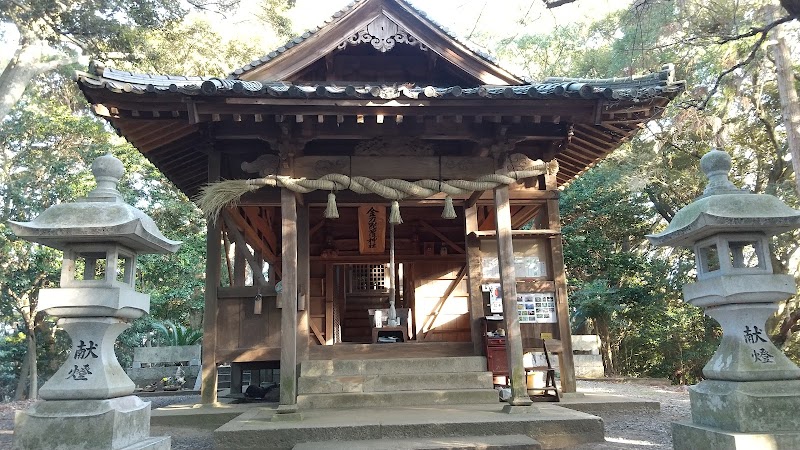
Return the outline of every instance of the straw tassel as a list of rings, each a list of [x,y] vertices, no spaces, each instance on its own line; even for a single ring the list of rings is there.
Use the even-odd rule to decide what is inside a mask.
[[[444,208],[441,217],[445,219],[456,219],[457,215],[454,209],[453,202],[452,198],[448,195],[446,195],[444,203]]]
[[[404,223],[401,217],[399,208],[399,204],[397,200],[393,200],[391,203],[391,208],[389,220],[389,223],[396,225]]]
[[[328,195],[328,199],[327,206],[324,213],[324,217],[330,219],[339,219],[339,214],[336,202],[335,192],[330,192]]]

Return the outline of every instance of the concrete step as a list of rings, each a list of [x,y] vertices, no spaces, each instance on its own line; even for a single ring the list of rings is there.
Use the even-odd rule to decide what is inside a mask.
[[[298,381],[298,394],[373,392],[390,392],[424,390],[445,390],[453,388],[464,389],[484,389],[492,387],[492,372],[464,372],[462,373],[429,373],[407,374],[357,375],[352,376],[300,377]]]
[[[421,358],[350,360],[317,360],[303,361],[301,364],[300,377],[310,376],[342,376],[365,375],[398,374],[443,373],[486,372],[486,357],[478,356],[467,356],[463,357]]]
[[[398,392],[363,392],[349,393],[311,394],[298,395],[297,402],[299,408],[305,409],[358,408],[368,408],[428,405],[494,404],[499,404],[498,392],[493,389],[452,389],[450,390],[422,390]]]
[[[380,445],[367,448],[392,448],[390,442],[408,439],[450,439],[454,437],[524,435],[540,443],[542,449],[564,449],[586,443],[603,441],[603,423],[601,418],[546,403],[537,404],[526,411],[510,414],[502,411],[503,405],[498,402],[490,405],[404,406],[391,405],[387,407],[333,410],[301,410],[302,421],[271,420],[276,411],[268,408],[254,408],[215,430],[214,435],[215,448],[230,450],[251,450],[267,448],[278,450],[290,450],[300,444],[313,442],[323,444],[307,448],[327,449],[344,441],[379,441]],[[363,449],[354,446],[346,448]]]
[[[292,450],[315,450],[323,448],[327,450],[372,450],[376,449],[389,450],[440,450],[463,449],[500,450],[538,450],[542,448],[540,443],[526,435],[501,435],[497,436],[473,436],[429,438],[381,439],[354,441],[322,441],[301,443],[294,446]]]

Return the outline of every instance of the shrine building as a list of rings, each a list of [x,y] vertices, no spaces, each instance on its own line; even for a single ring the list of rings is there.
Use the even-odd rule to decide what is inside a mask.
[[[408,402],[466,402],[497,398],[492,385],[510,376],[516,395],[525,392],[525,353],[542,351],[547,343],[558,358],[562,391],[576,392],[559,211],[559,191],[630,138],[684,89],[670,64],[646,76],[603,79],[550,78],[532,83],[497,65],[493,59],[449,33],[404,0],[360,0],[337,12],[324,26],[309,31],[225,77],[211,78],[130,73],[92,64],[87,73],[78,73],[78,84],[97,115],[102,116],[188,197],[196,200],[209,213],[203,348],[203,402],[216,401],[217,365],[232,364],[232,391],[242,390],[242,371],[250,371],[256,382],[261,369],[280,370],[280,405],[308,408],[330,407],[325,394],[341,405],[365,405],[397,394],[390,388],[370,393],[367,385],[338,384],[331,392],[315,390],[311,378],[351,363],[369,367],[375,376],[410,372],[423,376],[436,359],[452,366],[446,387],[434,376],[406,396]],[[463,361],[479,361],[478,376],[457,377]]]

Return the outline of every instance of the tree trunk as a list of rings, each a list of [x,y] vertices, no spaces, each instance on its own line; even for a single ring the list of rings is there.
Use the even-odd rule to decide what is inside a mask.
[[[606,376],[612,376],[617,374],[614,366],[613,355],[611,344],[611,338],[608,323],[606,320],[600,319],[595,319],[595,326],[597,333],[601,340],[601,354],[605,368]]]
[[[776,42],[773,46],[773,51],[776,67],[776,74],[783,119],[787,134],[787,141],[795,174],[796,188],[800,194],[800,100],[794,85],[794,75],[788,47],[785,41],[783,33],[783,24],[773,28],[773,37]],[[773,9],[774,15],[778,14],[778,8]]]
[[[16,51],[0,75],[0,120],[4,119],[10,112],[23,95],[29,83],[38,75],[75,61],[75,59],[54,54],[52,49],[44,41],[27,39],[22,37]]]
[[[773,37],[776,42],[772,49],[776,67],[776,78],[781,106],[783,122],[786,129],[788,150],[790,154],[795,175],[796,189],[800,194],[800,102],[794,82],[794,76],[789,49],[784,38],[783,25],[779,25],[773,29]],[[787,312],[780,326],[780,332],[778,339],[787,339],[791,334],[791,330],[800,318],[797,311]],[[773,17],[778,17],[780,7],[773,7]]]
[[[38,365],[36,337],[35,331],[32,331],[28,337],[28,352],[30,362],[29,367],[30,367],[29,374],[30,378],[29,383],[29,393],[28,398],[34,400],[38,398]]]
[[[26,394],[26,387],[29,376],[30,368],[30,352],[26,352],[21,367],[18,380],[14,398],[15,401],[18,401],[26,399],[25,392]]]

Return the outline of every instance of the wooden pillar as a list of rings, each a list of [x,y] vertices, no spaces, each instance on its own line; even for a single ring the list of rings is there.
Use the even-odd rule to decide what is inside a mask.
[[[290,406],[296,405],[297,345],[297,323],[298,318],[297,309],[298,278],[297,269],[298,244],[297,237],[297,219],[296,198],[294,193],[287,189],[281,188],[281,222],[282,232],[281,247],[282,272],[281,311],[281,348],[280,371],[280,405]]]
[[[567,287],[564,263],[562,237],[560,233],[561,228],[560,223],[559,203],[557,199],[547,200],[548,228],[560,232],[550,240],[553,271],[555,286],[555,296],[560,340],[562,344],[562,352],[559,356],[560,376],[562,392],[567,393],[576,393],[576,385],[572,346],[567,293]]]
[[[201,403],[206,404],[217,403],[217,367],[216,362],[217,317],[218,313],[217,293],[220,282],[221,268],[221,218],[213,223],[207,222],[206,270],[203,323],[202,360],[201,375],[202,379],[201,388]],[[208,182],[217,182],[220,178],[220,171],[221,157],[219,152],[210,148],[208,160]]]
[[[465,209],[465,238],[468,273],[468,284],[469,306],[471,337],[473,345],[473,354],[478,355],[483,354],[483,329],[481,321],[485,315],[483,296],[481,288],[482,277],[481,260],[481,254],[479,246],[479,240],[475,235],[470,236],[471,232],[478,231],[477,207],[474,205]]]
[[[304,361],[308,359],[310,341],[309,337],[310,329],[310,267],[309,254],[310,250],[309,219],[309,207],[304,204],[297,207],[297,263],[298,291],[304,300],[298,311],[297,340],[297,361]]]
[[[334,266],[331,264],[326,264],[325,269],[326,272],[324,290],[325,288],[325,345],[334,345],[334,296],[335,290]]]
[[[242,374],[243,371],[241,363],[237,363],[233,362],[235,363],[231,363],[231,380],[230,395],[237,395],[242,394],[242,389],[243,385]]]
[[[526,378],[523,362],[523,354],[522,339],[517,308],[516,276],[514,262],[509,194],[507,185],[494,190],[496,234],[504,319],[506,330],[506,351],[508,359],[509,376],[512,394],[508,402],[511,406],[524,406],[531,405],[532,401],[527,393]]]

